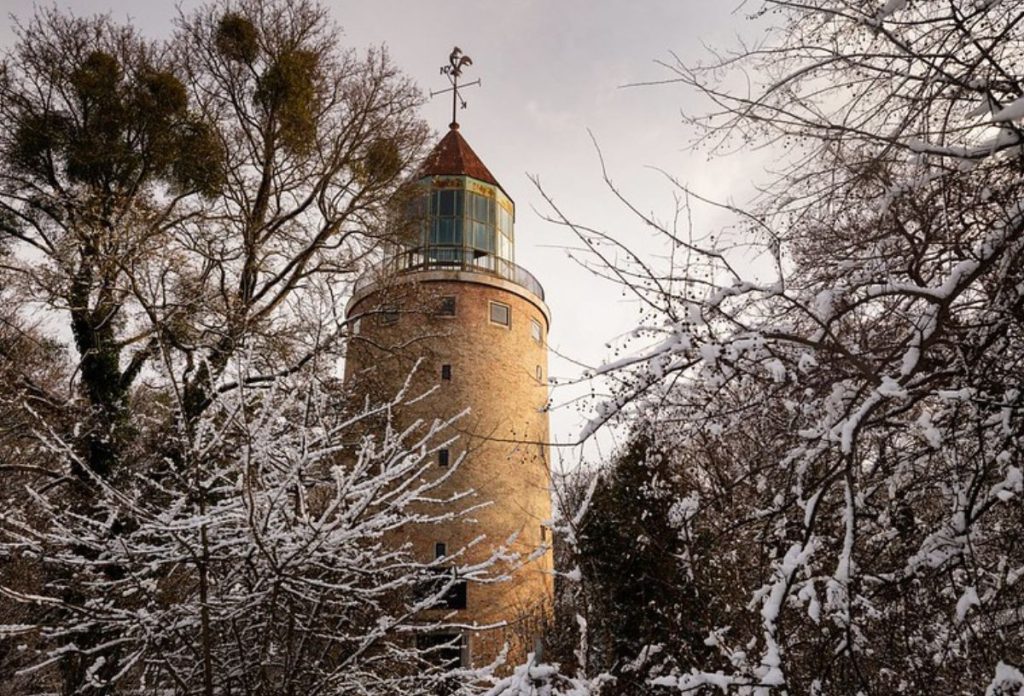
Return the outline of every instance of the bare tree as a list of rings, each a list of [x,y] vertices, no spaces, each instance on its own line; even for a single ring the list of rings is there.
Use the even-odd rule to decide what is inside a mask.
[[[223,174],[219,152],[210,130],[190,108],[186,91],[156,46],[103,18],[77,19],[46,9],[18,28],[18,46],[6,57],[0,81],[3,160],[0,169],[0,232],[10,251],[4,268],[22,290],[23,312],[47,307],[60,312],[80,357],[75,379],[93,414],[84,425],[80,444],[94,469],[107,474],[114,468],[117,448],[126,437],[128,394],[151,350],[135,350],[125,364],[123,353],[144,344],[145,337],[129,324],[130,274],[166,243],[168,229],[189,215],[182,204],[194,196],[215,191]]]
[[[338,49],[338,34],[323,9],[312,3],[214,4],[181,21],[178,36],[166,47],[150,43],[105,18],[79,19],[44,10],[19,29],[19,42],[4,64],[2,85],[3,157],[0,221],[5,239],[15,241],[7,266],[27,293],[66,318],[81,360],[76,382],[95,413],[95,425],[81,436],[93,469],[105,473],[115,468],[118,449],[130,436],[130,396],[140,374],[158,358],[185,396],[186,420],[200,415],[232,353],[244,344],[293,367],[312,359],[311,349],[324,327],[338,335],[338,319],[303,321],[333,304],[382,233],[381,216],[409,163],[417,161],[426,131],[415,115],[419,94],[379,50],[362,59]]]
[[[324,9],[310,2],[272,3],[249,1],[233,6],[214,4],[182,19],[176,45],[188,85],[206,119],[215,126],[225,153],[225,184],[210,213],[187,222],[175,240],[175,253],[164,256],[165,264],[140,290],[147,313],[157,325],[175,327],[187,316],[187,326],[167,339],[189,418],[201,412],[231,354],[243,344],[296,366],[314,358],[313,345],[329,345],[341,335],[340,303],[363,260],[386,234],[386,213],[405,174],[420,159],[427,132],[415,111],[420,94],[380,49],[361,57],[338,49],[342,39]]]
[[[554,219],[572,228],[600,260],[614,250],[629,262],[603,271],[623,283],[646,309],[626,357],[601,367],[607,389],[589,432],[616,417],[643,420],[662,448],[675,448],[699,506],[688,522],[691,533],[731,531],[691,562],[713,569],[725,594],[739,587],[747,601],[733,604],[707,638],[725,660],[654,678],[651,684],[685,692],[717,687],[744,693],[925,693],[980,690],[1013,693],[1023,686],[1020,634],[1024,603],[1019,569],[1024,567],[1017,531],[1022,518],[1021,411],[1022,230],[1020,120],[1024,115],[1019,66],[1024,56],[1020,8],[1011,3],[939,2],[822,2],[763,2],[761,12],[775,17],[775,28],[763,42],[703,65],[667,64],[676,81],[706,97],[717,108],[690,121],[703,129],[702,147],[781,147],[784,168],[749,207],[716,204],[677,181],[682,222],[688,205],[708,204],[736,214],[735,226],[714,236],[664,224],[634,208],[641,222],[664,236],[671,258],[662,266],[602,232],[577,225],[556,209]],[[760,278],[743,267],[759,255]]]
[[[178,675],[192,688],[214,693],[214,665],[225,665],[215,593],[229,591],[215,567],[224,561],[210,513],[229,504],[230,490],[213,484],[242,464],[227,450],[208,451],[209,429],[232,423],[220,400],[240,397],[294,375],[328,384],[346,335],[340,300],[384,234],[384,213],[410,165],[420,158],[426,130],[415,114],[420,94],[379,49],[362,56],[340,49],[339,34],[323,7],[305,2],[217,2],[179,19],[176,35],[166,43],[151,42],[104,16],[84,19],[45,9],[16,27],[17,41],[0,70],[0,246],[5,298],[3,372],[14,377],[4,386],[3,406],[20,426],[17,441],[4,438],[4,484],[32,490],[3,520],[5,549],[31,565],[5,586],[5,599],[37,607],[27,630],[54,661],[65,693],[112,693],[118,681],[144,675]],[[179,540],[180,577],[198,583],[181,600],[161,582],[145,588],[164,611],[199,611],[196,667],[201,684],[182,666],[184,643],[168,642],[160,670],[148,663],[158,642],[139,637],[148,630],[131,602],[104,604],[106,591],[137,573],[146,551],[159,552],[152,537],[156,506],[175,498],[188,503],[178,512],[196,521],[197,539]],[[62,379],[39,379],[21,359],[24,341],[7,344],[7,326],[44,343],[72,338],[66,372],[59,359],[52,369]],[[252,677],[249,652],[222,676],[275,691],[280,675]],[[313,678],[299,666],[325,648],[311,646],[284,671],[294,690]],[[267,630],[277,630],[280,605],[268,601]],[[303,582],[315,583],[315,568],[305,564]],[[259,480],[249,488],[269,488],[285,485]],[[14,453],[32,452],[31,463],[19,463]]]

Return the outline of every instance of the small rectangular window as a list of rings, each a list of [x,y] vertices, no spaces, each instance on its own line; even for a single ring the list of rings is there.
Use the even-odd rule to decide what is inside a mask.
[[[449,609],[467,609],[467,580],[458,580],[449,590],[443,600],[443,607]]]
[[[537,381],[542,381],[543,377],[543,374],[542,369],[540,365],[538,365],[537,364],[535,373]]]
[[[438,451],[438,462],[439,466],[443,467],[447,467],[449,465],[450,457],[449,449],[445,448]]]
[[[542,343],[543,338],[542,331],[542,327],[540,323],[535,319],[531,319],[531,335],[534,341],[538,343]]]
[[[543,542],[547,540],[547,529],[543,524],[541,525],[540,526],[540,540]]]
[[[497,213],[498,225],[499,231],[506,235],[511,236],[512,232],[512,218],[511,213],[507,211],[504,207],[499,206]]]
[[[444,364],[441,368],[441,379],[446,381],[450,381],[452,377],[452,366],[449,364]]]
[[[436,542],[435,545],[435,559],[439,559],[445,557],[447,554],[446,547],[446,543],[442,542]]]
[[[379,322],[383,325],[392,325],[397,323],[399,316],[397,311],[392,309],[384,309],[379,316]]]
[[[414,590],[414,596],[420,601],[429,598],[436,598],[432,608],[463,609],[467,608],[467,580],[458,577],[455,569],[449,568],[436,567],[429,570],[427,574]],[[446,544],[442,543],[435,543],[435,552],[437,560],[445,558],[447,553]]]
[[[490,302],[490,321],[507,327],[510,326],[510,306],[496,302]]]
[[[439,316],[456,316],[456,299],[453,295],[440,298],[436,314]]]
[[[465,638],[457,634],[421,634],[416,637],[416,646],[423,659],[434,666],[449,670],[467,666],[469,662]],[[457,689],[455,684],[446,681],[436,693],[455,693]]]

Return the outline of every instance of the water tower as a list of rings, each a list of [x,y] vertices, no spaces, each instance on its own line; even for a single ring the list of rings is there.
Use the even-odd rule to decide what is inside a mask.
[[[449,525],[410,526],[400,531],[398,541],[409,542],[420,561],[443,558],[483,537],[451,565],[471,564],[514,537],[509,549],[520,556],[521,565],[504,583],[467,583],[449,595],[447,606],[460,624],[482,626],[505,623],[505,629],[463,630],[455,643],[461,664],[486,665],[507,640],[513,645],[512,660],[523,659],[550,613],[553,588],[551,553],[549,529],[544,525],[551,517],[549,457],[546,445],[549,433],[546,341],[551,318],[540,283],[515,262],[515,203],[463,137],[454,115],[450,128],[423,162],[404,201],[399,243],[384,264],[360,280],[346,310],[347,319],[358,327],[346,359],[346,381],[360,391],[385,395],[397,393],[415,363],[414,393],[433,387],[430,396],[400,412],[401,420],[444,418],[469,409],[454,427],[459,438],[436,454],[438,473],[464,457],[446,487],[452,491],[474,490],[473,502],[485,504],[471,515],[473,523],[458,518]],[[460,101],[458,78],[468,59],[455,49],[448,72],[453,84],[453,105]],[[433,639],[452,642],[454,635],[444,634]]]

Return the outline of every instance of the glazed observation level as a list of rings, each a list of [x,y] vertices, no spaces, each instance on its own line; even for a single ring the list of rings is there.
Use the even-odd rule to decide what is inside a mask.
[[[404,208],[396,243],[383,261],[372,268],[356,281],[355,294],[361,294],[380,280],[402,274],[436,271],[481,274],[510,282],[530,292],[543,302],[544,289],[531,273],[515,263],[514,203],[459,132],[458,125],[454,125],[427,157],[416,176]]]

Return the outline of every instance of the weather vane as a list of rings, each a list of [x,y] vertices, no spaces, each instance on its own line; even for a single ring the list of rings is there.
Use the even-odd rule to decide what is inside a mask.
[[[446,93],[450,91],[453,95],[452,106],[452,121],[449,128],[455,129],[459,127],[456,116],[458,107],[466,108],[467,103],[462,97],[459,90],[463,88],[482,84],[480,79],[460,85],[459,81],[463,68],[472,65],[473,61],[469,56],[463,54],[460,48],[455,46],[449,57],[449,64],[440,67],[440,73],[448,77],[451,87],[446,89],[431,92],[431,97]]]

